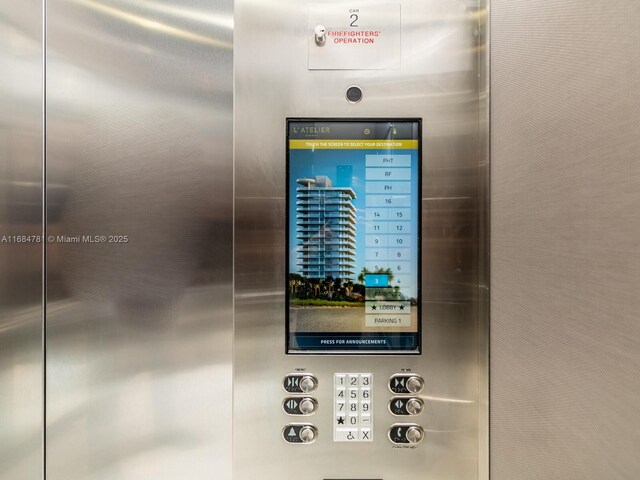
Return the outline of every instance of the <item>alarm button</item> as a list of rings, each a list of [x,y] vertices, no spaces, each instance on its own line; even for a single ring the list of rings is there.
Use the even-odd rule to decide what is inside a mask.
[[[316,429],[310,426],[305,426],[300,429],[299,436],[302,441],[302,443],[310,443],[314,441],[316,437]]]
[[[286,426],[283,430],[282,434],[285,441],[294,444],[309,444],[315,441],[318,433],[316,427],[310,424],[292,424]]]

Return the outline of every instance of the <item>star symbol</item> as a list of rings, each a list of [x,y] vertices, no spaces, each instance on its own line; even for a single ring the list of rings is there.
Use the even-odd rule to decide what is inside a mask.
[[[399,310],[404,310],[404,305],[400,305],[399,308]]]
[[[371,309],[374,310],[376,310],[376,305],[372,305]]]
[[[337,420],[338,425],[344,425],[345,419],[341,417],[340,416]]]

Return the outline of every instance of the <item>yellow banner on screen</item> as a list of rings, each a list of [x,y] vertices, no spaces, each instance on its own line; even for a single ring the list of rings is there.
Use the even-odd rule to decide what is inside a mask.
[[[289,149],[371,149],[376,150],[383,149],[387,150],[406,149],[418,149],[418,140],[412,139],[393,139],[391,140],[377,139],[368,140],[362,139],[289,139]]]

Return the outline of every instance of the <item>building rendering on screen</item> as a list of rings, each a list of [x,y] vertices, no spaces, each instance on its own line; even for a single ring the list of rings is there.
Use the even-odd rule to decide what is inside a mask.
[[[298,263],[303,276],[310,278],[325,278],[329,276],[346,280],[355,280],[356,212],[353,201],[356,197],[354,190],[349,187],[333,187],[332,182],[328,176],[317,176],[312,178],[297,179],[296,212]]]

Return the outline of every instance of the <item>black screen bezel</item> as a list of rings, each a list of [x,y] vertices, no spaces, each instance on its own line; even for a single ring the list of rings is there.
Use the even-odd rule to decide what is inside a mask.
[[[285,280],[284,284],[285,298],[285,355],[306,355],[329,356],[333,355],[380,356],[418,356],[422,355],[423,310],[422,305],[422,201],[423,175],[422,146],[423,142],[422,133],[422,118],[381,118],[377,117],[371,118],[364,117],[354,118],[321,118],[313,117],[309,118],[289,117],[286,120],[286,156],[285,169],[286,173],[285,206]],[[417,346],[415,350],[373,350],[352,348],[346,349],[329,349],[325,350],[317,349],[307,350],[293,349],[290,345],[290,319],[289,290],[288,280],[290,265],[289,259],[290,237],[289,227],[290,217],[290,150],[289,145],[291,123],[310,123],[322,122],[331,123],[349,123],[366,122],[377,123],[408,122],[417,123],[418,131],[418,170],[420,174],[418,180],[418,227],[417,238],[418,272],[417,276],[418,280],[417,301],[419,305],[417,319],[418,324],[417,339]],[[354,337],[361,336],[363,332],[350,332]]]

